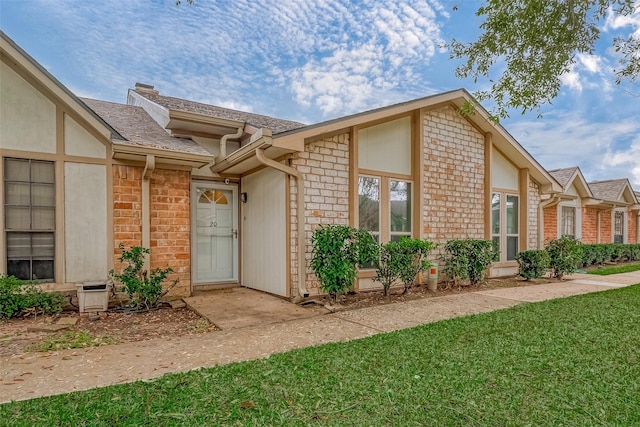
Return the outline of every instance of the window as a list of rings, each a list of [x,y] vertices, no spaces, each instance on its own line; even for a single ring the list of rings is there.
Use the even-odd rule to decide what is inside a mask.
[[[623,211],[615,211],[614,216],[614,243],[624,243],[624,218],[625,216]]]
[[[576,220],[576,211],[575,207],[563,206],[561,212],[561,235],[563,236],[576,237],[576,226],[575,228]]]
[[[6,273],[21,279],[50,281],[54,280],[54,241],[55,219],[55,171],[53,162],[7,158],[4,161],[4,204],[5,214],[4,223],[6,242]]]
[[[491,236],[494,244],[500,252],[500,261],[514,261],[519,249],[519,196],[500,193],[493,193],[491,203]]]
[[[403,236],[412,237],[412,205],[411,198],[412,186],[411,182],[407,181],[383,177],[359,176],[359,227],[368,231],[380,242],[385,242],[390,240],[397,241]]]

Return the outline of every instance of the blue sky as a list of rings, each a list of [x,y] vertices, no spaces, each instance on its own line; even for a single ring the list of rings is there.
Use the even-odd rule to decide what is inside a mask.
[[[313,123],[462,87],[472,92],[486,87],[486,83],[458,80],[453,73],[457,65],[440,46],[452,38],[471,42],[477,35],[480,22],[474,14],[481,1],[381,0],[197,0],[195,5],[175,6],[174,0],[111,0],[91,1],[65,0],[0,0],[0,28],[78,96],[125,103],[127,90],[137,82],[153,84],[162,94],[309,123]],[[561,93],[551,106],[543,107],[540,120],[535,113],[523,116],[516,112],[501,123],[547,169],[579,165],[588,180],[628,177],[636,190],[640,190],[640,85],[615,86],[613,71],[617,64],[610,40],[616,35],[640,34],[640,13],[625,19],[610,17],[601,24],[602,38],[594,55],[580,56],[571,73],[563,77]]]

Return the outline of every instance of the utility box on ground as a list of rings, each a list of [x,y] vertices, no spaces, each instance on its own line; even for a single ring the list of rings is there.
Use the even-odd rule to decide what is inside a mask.
[[[438,265],[436,264],[432,264],[427,270],[427,288],[431,291],[436,291],[437,289],[438,277]]]
[[[111,290],[112,284],[108,283],[86,283],[77,285],[77,294],[79,310],[80,313],[105,311],[108,309],[109,295]]]

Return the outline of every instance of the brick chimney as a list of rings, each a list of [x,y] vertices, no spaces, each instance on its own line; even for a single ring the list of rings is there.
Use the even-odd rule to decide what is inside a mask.
[[[150,85],[142,83],[136,82],[135,85],[135,91],[139,92],[148,93],[155,95],[159,95],[159,91],[155,90],[153,85]]]

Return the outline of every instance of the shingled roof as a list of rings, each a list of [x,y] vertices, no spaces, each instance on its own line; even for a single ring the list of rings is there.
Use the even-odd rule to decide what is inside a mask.
[[[190,139],[172,137],[140,107],[84,98],[79,99],[125,138],[127,144],[200,155],[211,156],[205,149]]]
[[[573,176],[578,168],[579,167],[571,167],[569,168],[550,170],[549,173],[564,187],[566,187],[570,180]]]
[[[617,179],[602,181],[589,182],[588,184],[595,198],[607,201],[618,201],[622,194],[626,185],[628,184],[628,180],[625,178]]]
[[[307,126],[305,124],[293,121],[285,120],[257,114],[240,111],[207,104],[167,96],[163,96],[146,90],[135,90],[136,93],[157,104],[167,109],[201,114],[214,117],[245,122],[257,128],[270,128],[274,134],[300,128]]]

